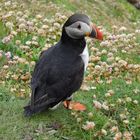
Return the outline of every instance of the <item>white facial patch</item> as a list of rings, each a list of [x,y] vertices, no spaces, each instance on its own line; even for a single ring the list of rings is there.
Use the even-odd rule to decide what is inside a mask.
[[[86,46],[82,53],[80,55],[84,63],[84,69],[86,72],[87,65],[88,67],[89,58],[89,54],[87,46]]]
[[[69,26],[65,27],[65,30],[68,36],[74,39],[79,39],[84,37],[86,33],[91,33],[92,29],[91,29],[90,25],[87,24],[81,21],[78,21]]]

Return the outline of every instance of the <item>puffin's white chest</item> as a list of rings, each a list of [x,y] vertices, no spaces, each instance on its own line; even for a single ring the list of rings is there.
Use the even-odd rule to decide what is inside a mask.
[[[89,54],[87,46],[86,46],[82,53],[80,55],[84,63],[84,69],[86,72],[87,65],[88,67],[89,58]]]

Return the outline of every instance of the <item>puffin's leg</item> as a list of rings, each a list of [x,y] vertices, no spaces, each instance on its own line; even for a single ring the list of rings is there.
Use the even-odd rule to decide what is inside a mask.
[[[70,109],[70,102],[72,101],[69,100],[64,101],[66,102],[66,108],[69,109]]]
[[[72,96],[68,97],[64,102],[64,107],[67,107],[65,108],[70,109],[70,103],[72,100]]]
[[[67,98],[63,103],[64,107],[67,109],[78,111],[85,111],[86,110],[86,106],[85,105],[78,102],[74,102],[72,101],[71,103],[72,98],[71,96],[71,98]]]

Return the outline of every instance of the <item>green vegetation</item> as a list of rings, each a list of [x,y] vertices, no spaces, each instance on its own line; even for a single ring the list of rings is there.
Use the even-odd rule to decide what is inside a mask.
[[[47,0],[21,1],[21,3],[16,0],[11,1],[2,0],[0,4],[0,125],[0,139],[5,140],[18,140],[22,139],[27,140],[80,140],[97,140],[121,140],[119,139],[130,140],[140,140],[140,84],[140,50],[140,12],[124,0],[113,1],[109,0],[103,0],[99,1],[95,0],[55,0],[51,1]],[[91,17],[93,23],[99,26],[104,33],[104,41],[101,42],[93,41],[87,38],[88,46],[90,54],[90,60],[88,69],[85,74],[85,79],[80,91],[75,94],[74,100],[79,101],[87,106],[87,110],[84,112],[75,112],[65,109],[62,104],[56,111],[49,110],[43,113],[34,116],[30,118],[25,118],[23,114],[23,107],[28,103],[30,92],[30,80],[32,71],[41,51],[48,48],[59,40],[61,33],[61,27],[68,17],[75,12],[81,12],[86,14]]]

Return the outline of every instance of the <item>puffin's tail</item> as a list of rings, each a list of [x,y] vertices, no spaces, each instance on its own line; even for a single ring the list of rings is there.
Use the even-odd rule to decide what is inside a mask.
[[[43,107],[39,108],[41,107],[35,108],[32,109],[30,105],[29,106],[25,106],[24,109],[24,113],[25,117],[29,117],[37,113],[44,111],[47,107]]]
[[[30,106],[32,105],[25,106],[24,109],[24,115],[27,117],[29,117],[35,114],[36,113],[42,112],[43,111],[49,108],[49,106],[50,108],[52,104],[53,106],[57,104],[57,101],[55,104],[56,98],[53,98],[46,101],[47,102],[42,102],[42,103],[37,105],[33,107]]]
[[[31,110],[30,106],[25,106],[24,109],[24,113],[25,117],[29,117],[33,115],[35,112],[32,110]]]

